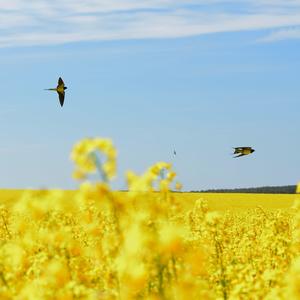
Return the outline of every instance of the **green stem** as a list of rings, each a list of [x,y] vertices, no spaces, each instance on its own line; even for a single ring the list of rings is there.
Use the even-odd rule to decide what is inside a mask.
[[[3,273],[1,270],[0,275],[0,277],[2,281],[7,288],[9,288],[7,281],[6,281]]]
[[[9,237],[11,238],[11,235],[8,229],[8,227],[5,219],[3,215],[2,216],[2,217],[5,229]]]
[[[95,152],[90,153],[90,155],[91,158],[94,162],[98,171],[103,182],[108,183],[108,179],[105,173],[102,168],[102,164],[100,159]]]

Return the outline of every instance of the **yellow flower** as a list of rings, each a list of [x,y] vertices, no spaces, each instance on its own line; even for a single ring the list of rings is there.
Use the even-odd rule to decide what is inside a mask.
[[[218,212],[210,212],[206,214],[206,221],[209,225],[214,226],[219,222],[221,218],[221,214]]]
[[[297,185],[296,192],[298,195],[300,192],[300,181]]]
[[[167,174],[167,178],[170,182],[174,180],[173,179],[178,175],[174,172],[172,171]]]
[[[97,169],[105,178],[110,179],[114,177],[116,173],[116,161],[117,153],[110,139],[98,138],[93,139],[89,138],[83,140],[75,145],[71,153],[71,159],[76,163],[77,169],[73,175],[76,179],[83,179],[86,175],[86,173],[95,173]],[[97,153],[105,155],[105,160],[103,163],[99,158]]]
[[[112,179],[116,174],[116,166],[115,161],[111,160],[108,161],[103,164],[103,170],[106,175],[109,179]]]
[[[59,288],[64,286],[70,279],[70,275],[67,267],[65,263],[60,260],[56,259],[50,261],[46,267],[44,274],[45,279],[49,282],[50,286],[56,287]]]
[[[156,190],[158,186],[160,191],[164,192],[169,191],[170,187],[169,186],[171,182],[176,175],[176,173],[171,170],[171,164],[164,162],[159,162],[148,168],[146,172],[142,176],[137,176],[133,171],[128,171],[126,175],[129,191],[134,193],[130,195],[134,195],[138,192],[148,192]],[[161,176],[163,171],[167,170],[168,172],[166,176]]]
[[[152,173],[156,176],[159,176],[161,171],[165,169],[167,170],[171,169],[171,164],[164,162],[159,162],[154,165],[150,167],[148,171]]]
[[[165,179],[162,179],[159,183],[160,191],[165,192],[169,191],[169,181]]]
[[[176,190],[180,191],[183,187],[181,183],[180,182],[176,182],[175,187]]]
[[[153,181],[155,180],[156,176],[151,172],[146,172],[144,175],[138,176],[133,172],[132,171],[128,171],[126,175],[128,187],[130,192],[138,193],[141,192],[148,192],[153,190]]]
[[[23,267],[27,262],[26,252],[24,250],[21,246],[15,243],[6,243],[1,250],[1,252],[2,260],[1,258],[2,263],[6,263],[11,269],[14,272],[21,272]]]
[[[185,231],[181,226],[168,224],[164,224],[161,228],[159,233],[160,239],[159,238],[160,243],[159,246],[161,251],[163,255],[172,255],[180,253],[183,249],[183,238],[185,234]]]
[[[86,179],[86,175],[82,170],[78,169],[77,169],[73,172],[72,176],[73,178],[78,180],[82,180]]]

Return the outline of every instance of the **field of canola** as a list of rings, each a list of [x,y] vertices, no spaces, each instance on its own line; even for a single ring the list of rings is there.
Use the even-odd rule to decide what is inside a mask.
[[[74,146],[71,156],[76,166],[74,177],[82,181],[78,191],[0,191],[0,299],[34,300],[39,299],[150,299],[155,300],[162,299],[300,299],[300,195],[195,194],[170,192],[171,189],[180,188],[180,183],[175,182],[176,175],[169,164],[160,162],[151,167],[141,176],[129,171],[126,175],[129,193],[111,191],[109,184],[116,172],[116,150],[109,139],[86,139]],[[99,182],[89,182],[88,175],[98,171]]]

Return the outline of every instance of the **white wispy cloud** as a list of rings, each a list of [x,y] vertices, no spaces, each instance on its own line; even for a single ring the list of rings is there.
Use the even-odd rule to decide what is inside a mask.
[[[299,30],[291,29],[300,25],[300,0],[215,0],[87,0],[83,1],[75,0],[34,0],[30,1],[22,0],[0,1],[0,47],[57,44],[72,42],[123,39],[162,38],[171,38],[222,32],[269,29],[278,30],[265,37],[262,41],[275,41],[287,38],[299,38]]]
[[[263,38],[259,39],[259,42],[267,42],[265,43],[272,42],[276,42],[284,40],[296,39],[300,39],[300,27],[298,28],[290,28],[273,31],[268,35]]]

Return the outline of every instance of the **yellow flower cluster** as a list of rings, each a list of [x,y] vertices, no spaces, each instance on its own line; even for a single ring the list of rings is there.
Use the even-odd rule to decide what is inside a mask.
[[[76,192],[50,191],[29,191],[24,193],[21,198],[9,203],[3,203],[0,207],[0,299],[34,300],[117,299],[127,300],[136,299],[161,300],[210,299],[283,299],[300,299],[300,199],[289,211],[279,210],[266,210],[262,207],[237,213],[233,211],[211,211],[207,202],[199,198],[191,208],[183,193],[172,193],[170,189],[176,176],[169,163],[160,162],[149,168],[144,174],[139,176],[132,172],[127,173],[129,192],[112,192],[108,179],[115,175],[116,163],[116,151],[109,139],[85,139],[74,147],[71,156],[78,170],[85,176],[97,170],[104,173],[101,181],[94,183],[84,181]],[[104,155],[106,160],[100,162],[100,155]]]
[[[127,180],[129,191],[134,193],[139,192],[152,192],[158,190],[166,192],[170,190],[170,186],[177,174],[172,170],[171,164],[164,162],[159,162],[149,168],[143,175],[139,176],[134,173],[135,172],[129,171],[127,173]],[[176,183],[176,188],[179,189],[181,188],[180,183]]]
[[[115,147],[110,139],[98,138],[86,138],[81,141],[75,145],[71,153],[71,158],[75,163],[77,165],[77,169],[74,171],[73,176],[76,179],[85,179],[89,173],[94,173],[98,170],[103,180],[106,181],[113,178],[116,174],[116,161],[117,153]],[[105,160],[103,163],[100,156],[103,155]]]

